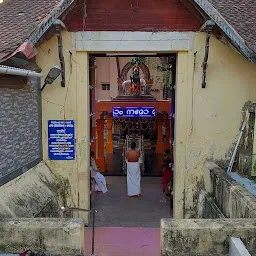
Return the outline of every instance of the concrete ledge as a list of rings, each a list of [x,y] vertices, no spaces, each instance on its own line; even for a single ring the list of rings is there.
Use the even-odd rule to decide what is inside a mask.
[[[211,256],[215,255],[222,256],[227,256],[229,252],[229,247],[230,237],[238,237],[242,239],[247,249],[252,255],[256,255],[256,219],[217,219],[213,220],[201,219],[180,220],[168,219],[163,219],[161,222],[161,256]]]
[[[211,183],[211,187],[208,186],[207,190],[211,193],[214,198],[217,205],[226,217],[231,218],[256,218],[256,198],[246,189],[241,186],[223,170],[220,167],[213,163],[207,163],[206,166],[209,174],[204,176],[206,177],[210,175]],[[209,185],[209,180],[205,182]]]
[[[251,255],[246,248],[244,244],[241,240],[240,238],[234,238],[232,237],[230,241],[229,252],[229,256],[251,256]]]
[[[52,173],[43,161],[15,179],[0,187],[0,218],[9,218],[50,217],[62,217],[60,209],[61,206],[65,205],[67,194],[69,192],[69,188],[67,182],[61,178],[59,178]]]
[[[84,224],[82,220],[78,219],[52,219],[41,218],[37,219],[22,219],[0,220],[0,252],[5,253],[19,253],[28,249],[30,249],[36,252],[39,251],[52,254],[63,254],[82,255],[84,251]]]
[[[206,191],[202,190],[199,195],[197,210],[197,218],[200,219],[214,219],[225,218],[225,217],[213,200]]]

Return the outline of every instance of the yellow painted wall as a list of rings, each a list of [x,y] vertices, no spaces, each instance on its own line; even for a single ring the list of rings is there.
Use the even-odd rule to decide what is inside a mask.
[[[229,161],[239,134],[242,121],[242,111],[244,104],[248,101],[256,101],[256,65],[251,63],[236,52],[213,37],[210,42],[210,49],[206,81],[206,88],[202,89],[201,85],[202,79],[202,66],[205,50],[205,33],[197,33],[194,38],[193,50],[187,53],[183,52],[178,53],[178,58],[176,112],[175,171],[176,182],[175,203],[175,217],[189,217],[193,216],[196,200],[198,196],[199,189],[202,185],[204,164],[207,159]],[[197,53],[194,58],[195,51]]]
[[[76,53],[72,44],[72,34],[63,31],[63,49],[65,61],[66,75],[66,87],[62,88],[60,83],[61,79],[60,77],[51,85],[47,85],[42,93],[42,109],[43,157],[46,163],[52,171],[61,175],[69,181],[70,185],[70,199],[67,204],[74,207],[89,208],[89,150],[90,135],[89,130],[89,99],[88,76],[88,57],[87,53]],[[47,126],[48,120],[75,120],[76,160],[72,161],[51,161],[48,157],[48,128]],[[48,41],[38,47],[37,64],[42,68],[42,72],[45,76],[54,65],[60,66],[58,51],[57,38],[54,36]],[[86,219],[86,215],[80,215]],[[72,51],[72,56],[68,53]]]
[[[198,33],[194,35],[193,48],[190,52],[178,52],[177,69],[176,108],[175,169],[175,203],[174,214],[175,218],[192,217],[200,186],[202,187],[204,164],[207,159],[220,160],[226,160],[230,158],[230,154],[237,139],[242,120],[242,109],[246,101],[256,101],[256,65],[250,63],[243,57],[213,37],[211,39],[206,84],[205,90],[201,88],[202,69],[201,65],[204,57],[205,33]],[[71,191],[70,204],[86,208],[89,208],[89,88],[87,88],[88,80],[88,56],[86,52],[76,52],[72,42],[72,35],[64,31],[63,36],[64,52],[66,67],[66,88],[62,88],[60,84],[60,78],[53,84],[46,87],[42,94],[43,114],[43,141],[44,159],[51,170],[67,178],[71,185]],[[66,119],[72,119],[76,120],[76,161],[49,161],[47,149],[47,121],[51,119]],[[47,74],[50,68],[55,65],[59,65],[56,36],[38,47],[37,64],[43,69],[42,73]],[[73,54],[69,55],[70,50]]]

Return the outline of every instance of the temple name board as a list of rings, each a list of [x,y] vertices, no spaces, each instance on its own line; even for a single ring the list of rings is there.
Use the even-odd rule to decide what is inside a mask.
[[[156,112],[154,107],[143,107],[139,108],[135,107],[128,107],[124,108],[118,107],[114,107],[113,110],[113,117],[154,117],[156,116]]]
[[[74,160],[75,158],[75,141],[74,120],[49,120],[48,123],[48,149],[49,159],[52,160]]]

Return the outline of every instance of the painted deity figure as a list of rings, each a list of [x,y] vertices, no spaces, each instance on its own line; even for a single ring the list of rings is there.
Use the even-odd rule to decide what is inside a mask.
[[[141,86],[140,85],[140,80],[139,69],[136,65],[133,69],[133,72],[131,77],[130,75],[131,83],[131,93],[132,95],[136,95],[140,94],[140,90]]]
[[[122,92],[125,95],[135,96],[151,95],[149,90],[151,87],[153,83],[152,79],[150,79],[150,73],[147,66],[143,63],[146,61],[142,58],[137,58],[132,59],[132,61],[127,63],[124,67],[121,73],[120,77],[118,77],[118,83],[119,87],[121,84]],[[128,73],[131,69],[132,73],[132,74],[128,76]],[[142,79],[141,77],[142,73],[144,77]],[[126,80],[120,78],[124,78],[127,77]]]
[[[145,94],[146,87],[146,83],[145,79],[141,79],[140,76],[139,71],[139,67],[135,66],[133,69],[132,75],[131,75],[129,80],[127,80],[122,83],[122,87],[125,94],[126,95],[138,95]]]

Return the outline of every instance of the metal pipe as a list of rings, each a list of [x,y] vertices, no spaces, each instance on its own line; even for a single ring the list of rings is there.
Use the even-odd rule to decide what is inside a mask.
[[[94,210],[93,209],[92,216],[92,226],[93,224],[92,231],[92,256],[94,255],[94,251],[95,237],[95,215],[96,211]]]
[[[94,256],[95,244],[95,215],[97,212],[97,210],[90,210],[81,208],[69,207],[61,207],[62,210],[65,211],[65,209],[70,209],[72,211],[72,215],[73,215],[73,211],[75,210],[85,212],[92,213],[92,247],[91,256]]]
[[[246,126],[246,120],[243,124],[238,140],[234,151],[232,157],[228,168],[227,171],[229,174],[232,170],[233,166],[236,155],[240,142],[242,136]]]
[[[48,83],[44,83],[44,84],[41,89],[42,92],[43,90],[47,84]]]
[[[42,73],[38,73],[34,71],[23,69],[16,68],[2,65],[0,65],[0,74],[10,75],[14,75],[28,77],[37,77],[41,78],[43,75]]]

